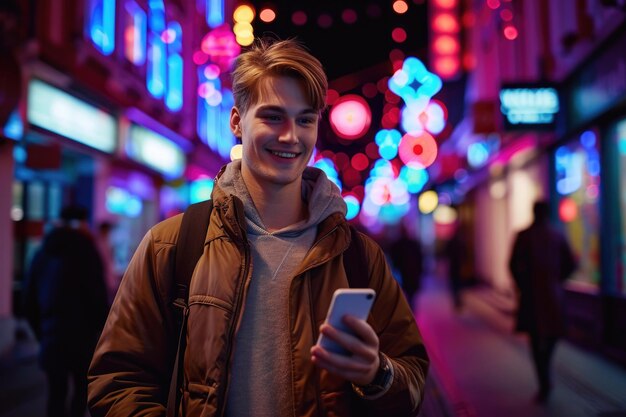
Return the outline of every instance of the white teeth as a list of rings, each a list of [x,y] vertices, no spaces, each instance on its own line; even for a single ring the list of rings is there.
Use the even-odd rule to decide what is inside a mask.
[[[272,151],[273,154],[284,158],[295,158],[297,155],[298,154],[286,152],[280,152]]]

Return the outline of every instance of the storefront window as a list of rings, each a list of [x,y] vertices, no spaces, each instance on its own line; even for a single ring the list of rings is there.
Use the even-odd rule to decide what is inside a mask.
[[[578,257],[579,265],[578,271],[573,275],[571,282],[575,287],[586,290],[595,291],[599,288],[600,274],[599,231],[600,227],[599,218],[600,164],[597,135],[594,131],[585,131],[578,139],[558,148],[555,153],[555,176],[559,219],[563,224],[568,239]]]

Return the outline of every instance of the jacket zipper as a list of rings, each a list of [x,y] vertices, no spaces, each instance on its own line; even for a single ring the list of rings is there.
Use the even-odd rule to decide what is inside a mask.
[[[308,284],[308,289],[309,307],[310,311],[309,316],[315,342],[319,332],[316,326],[313,307],[313,301],[311,280],[309,277]],[[316,393],[317,415],[321,417],[324,416],[324,412],[321,399],[321,372],[316,369],[315,385],[316,389]],[[312,246],[312,248],[317,245],[323,240],[335,232],[339,226],[335,226],[327,233],[316,241]],[[304,270],[301,275],[305,274],[308,271],[317,266],[323,264],[320,262],[311,265]]]
[[[241,304],[248,274],[250,261],[250,253],[248,244],[244,244],[244,264],[242,280],[237,293],[235,315],[229,329],[228,346],[226,354],[226,371],[227,371],[225,384],[221,391],[220,396],[218,399],[218,405],[221,407],[220,416],[224,416],[225,408],[226,395],[228,391],[231,377],[230,372],[230,365],[232,352],[234,333],[242,311]]]

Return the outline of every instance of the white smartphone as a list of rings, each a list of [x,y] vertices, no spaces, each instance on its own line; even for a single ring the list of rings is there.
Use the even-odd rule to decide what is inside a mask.
[[[335,291],[326,317],[325,322],[337,329],[344,332],[352,333],[351,329],[346,326],[342,321],[343,316],[350,314],[360,319],[366,320],[375,298],[376,294],[374,290],[369,288],[351,288],[349,289],[339,289]],[[350,353],[340,345],[321,334],[320,335],[316,344],[331,352],[346,355]]]

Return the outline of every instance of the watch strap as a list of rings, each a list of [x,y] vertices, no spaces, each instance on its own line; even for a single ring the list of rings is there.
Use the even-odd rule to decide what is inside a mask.
[[[393,365],[390,360],[386,355],[379,353],[380,362],[378,371],[372,382],[366,385],[362,385],[352,384],[352,388],[357,395],[362,398],[371,400],[379,398],[387,392],[393,383],[394,375]]]

